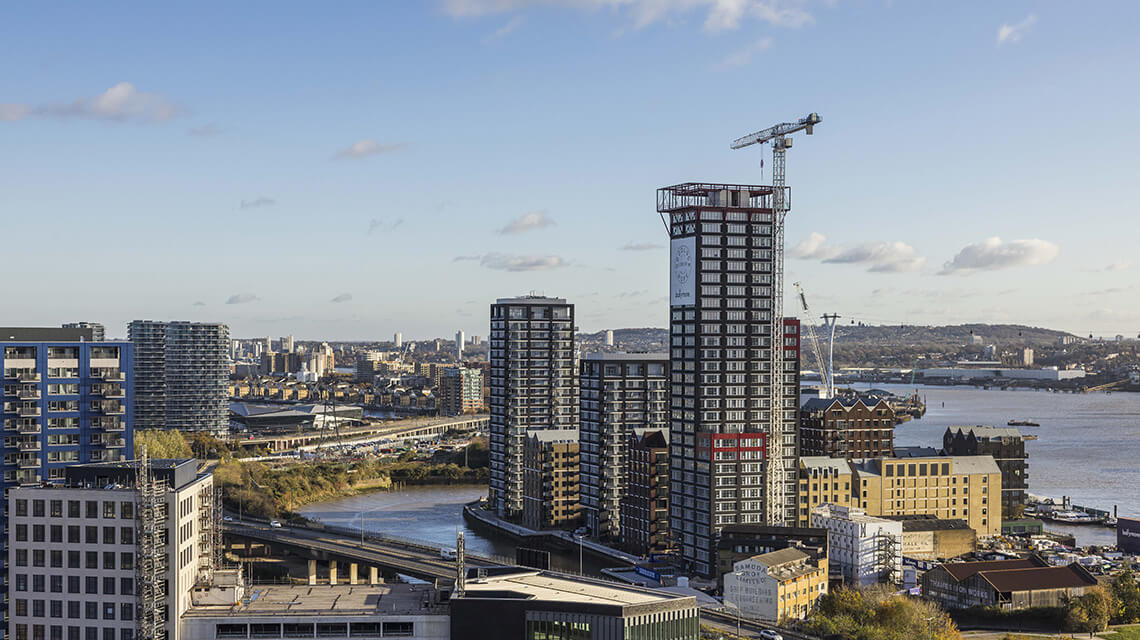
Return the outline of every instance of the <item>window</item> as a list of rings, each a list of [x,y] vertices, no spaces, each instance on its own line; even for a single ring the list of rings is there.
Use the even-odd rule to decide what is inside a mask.
[[[25,499],[17,499],[15,502],[15,516],[26,517],[28,514],[28,501]]]
[[[75,518],[80,517],[80,502],[77,500],[68,500],[68,517]]]
[[[116,504],[111,501],[103,501],[103,517],[109,519],[114,519],[116,516]]]
[[[32,510],[34,517],[40,518],[44,517],[45,513],[45,504],[43,500],[33,500],[32,505],[33,509]]]
[[[78,601],[69,600],[67,603],[67,607],[68,611],[67,617],[71,619],[78,619],[80,616],[80,602]]]
[[[80,568],[80,552],[77,550],[68,550],[68,568]]]
[[[68,588],[67,592],[71,594],[76,594],[80,593],[80,576],[76,575],[67,575],[68,581]]]
[[[98,594],[98,576],[87,576],[85,582],[85,593],[90,594]]]
[[[390,621],[384,621],[382,624],[382,633],[384,637],[410,636],[414,636],[414,623],[409,621],[408,622]]]
[[[84,602],[85,616],[86,619],[98,619],[98,602]]]
[[[68,544],[79,544],[81,540],[80,535],[80,527],[77,525],[68,525]]]
[[[86,518],[90,519],[94,519],[98,518],[98,501],[85,501]]]
[[[26,524],[17,524],[15,531],[16,539],[17,541],[26,542],[28,539],[28,532]]]

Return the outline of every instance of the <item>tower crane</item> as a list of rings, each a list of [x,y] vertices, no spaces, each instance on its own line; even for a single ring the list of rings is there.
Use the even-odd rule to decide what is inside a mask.
[[[828,364],[824,361],[821,348],[815,330],[814,325],[811,320],[811,315],[803,288],[799,282],[795,282],[794,285],[797,291],[806,322],[811,346],[820,370],[821,381],[823,386],[823,397],[828,398],[833,397],[833,391],[830,368]]]
[[[784,220],[789,207],[785,187],[785,151],[793,145],[790,135],[802,131],[812,135],[815,125],[823,120],[814,112],[794,123],[782,123],[737,139],[730,144],[731,149],[739,149],[758,144],[771,143],[773,156],[772,171],[772,197],[773,223],[772,256],[773,263],[772,276],[773,324],[770,354],[770,372],[768,425],[764,430],[769,446],[796,440],[796,421],[792,419],[789,426],[784,413],[797,410],[793,400],[790,408],[784,394],[783,295]],[[770,455],[766,455],[765,478],[764,521],[771,525],[789,524],[795,520],[795,511],[798,507],[796,496],[798,489],[797,470],[794,466],[794,457],[788,459],[781,455]]]

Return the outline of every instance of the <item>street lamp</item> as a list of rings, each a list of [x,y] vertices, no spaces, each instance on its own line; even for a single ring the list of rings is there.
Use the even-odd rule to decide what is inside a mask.
[[[584,575],[583,568],[583,535],[575,535],[578,541],[579,551],[579,575]]]

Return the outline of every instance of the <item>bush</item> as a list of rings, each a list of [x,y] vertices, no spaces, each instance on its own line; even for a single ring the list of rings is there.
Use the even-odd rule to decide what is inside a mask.
[[[874,588],[865,590],[839,589],[821,597],[815,610],[803,624],[804,630],[826,638],[835,637],[856,640],[910,640],[914,638],[934,638],[938,640],[960,640],[961,636],[956,626],[946,613],[933,603],[895,594],[885,589]]]

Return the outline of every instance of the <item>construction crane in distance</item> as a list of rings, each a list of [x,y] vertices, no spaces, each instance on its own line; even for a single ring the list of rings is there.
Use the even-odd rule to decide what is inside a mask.
[[[785,152],[792,144],[791,134],[801,131],[812,134],[815,125],[821,122],[821,117],[814,112],[794,123],[782,123],[737,139],[730,145],[733,150],[771,142],[773,155],[772,172],[772,196],[771,207],[773,211],[772,244],[772,273],[773,327],[769,362],[770,370],[768,425],[764,430],[768,443],[784,442],[789,435],[794,439],[795,420],[790,428],[786,425],[785,414],[787,403],[784,393],[784,385],[779,383],[784,379],[783,316],[783,303],[784,221],[789,208],[785,185]],[[788,525],[795,521],[797,469],[788,467],[788,461],[781,455],[767,456],[765,472],[764,522],[770,525]]]
[[[821,397],[826,398],[833,397],[833,391],[830,368],[823,358],[822,351],[815,330],[814,325],[811,320],[811,315],[803,288],[799,282],[795,282],[794,285],[797,291],[806,322],[811,346],[820,370],[821,381],[823,386]]]

